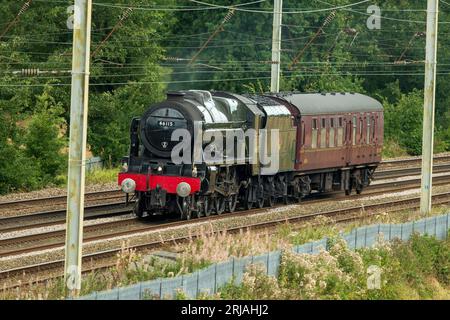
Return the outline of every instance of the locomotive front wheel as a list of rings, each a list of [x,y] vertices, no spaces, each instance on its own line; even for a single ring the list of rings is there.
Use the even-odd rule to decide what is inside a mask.
[[[252,186],[250,186],[246,189],[245,194],[244,206],[245,210],[251,210],[253,207],[253,202],[251,201],[252,193]]]
[[[184,198],[182,198],[182,202],[181,206],[182,212],[182,219],[188,221],[192,219],[192,214],[190,198],[188,197]]]
[[[133,211],[135,215],[139,218],[142,218],[144,214],[145,210],[145,199],[144,199],[141,197],[139,197],[134,206]]]

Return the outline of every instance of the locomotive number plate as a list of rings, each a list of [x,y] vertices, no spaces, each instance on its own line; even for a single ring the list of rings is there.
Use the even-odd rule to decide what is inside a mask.
[[[175,126],[175,122],[169,121],[158,121],[158,125],[161,127],[173,127]]]

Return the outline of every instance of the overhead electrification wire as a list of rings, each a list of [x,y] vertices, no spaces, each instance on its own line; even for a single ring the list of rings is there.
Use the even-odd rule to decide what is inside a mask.
[[[297,11],[283,11],[283,14],[299,14],[314,13],[332,11],[343,9],[356,6],[362,4],[363,4],[368,2],[372,0],[365,0],[354,3],[340,6],[336,6],[328,8],[316,9]],[[188,0],[191,2],[203,5],[217,8],[228,9],[232,8],[234,6],[226,6],[213,4],[201,1],[195,0]],[[273,10],[260,10],[240,8],[236,8],[237,11],[256,13],[263,13],[274,14]]]
[[[413,23],[422,24],[426,24],[425,18],[423,21],[406,19],[402,19],[385,16],[380,16],[365,12],[363,12],[355,10],[348,8],[343,8],[344,11],[351,12],[366,16],[380,18],[386,20],[401,22]],[[329,5],[334,5],[326,1],[320,0],[315,0],[321,3]],[[439,22],[439,24],[450,24],[450,22]],[[424,12],[422,13],[427,13],[427,10],[418,10]]]
[[[135,10],[150,11],[166,11],[171,12],[169,11],[177,12],[182,11],[180,12],[199,11],[205,11],[222,9],[224,8],[218,7],[213,7],[209,6],[203,7],[185,7],[187,6],[182,7],[178,6],[166,7],[144,6],[131,6],[131,8]],[[129,6],[118,5],[110,3],[98,3],[94,2],[93,5],[98,6],[116,8],[121,8],[123,9],[129,7]],[[265,0],[258,0],[247,3],[237,4],[232,7],[241,7],[259,3],[267,1]]]
[[[246,78],[213,79],[190,80],[170,81],[150,81],[134,82],[100,83],[92,83],[89,85],[93,87],[98,86],[108,86],[131,85],[140,85],[163,84],[199,83],[226,82],[230,82],[234,81],[239,82],[243,81],[266,80],[270,80],[272,77],[250,77]],[[339,73],[327,73],[307,74],[303,74],[299,77],[335,76],[409,76],[423,76],[425,72],[403,73],[394,72],[376,73],[370,73],[366,72],[362,73],[351,73],[345,72]],[[45,84],[0,84],[0,87],[34,87],[57,86],[61,86],[68,87],[72,85],[69,83],[65,84],[57,83],[56,84],[50,83]],[[437,72],[437,75],[450,75],[450,69],[443,72]],[[294,76],[284,76],[285,79],[289,79],[300,78],[296,75]]]

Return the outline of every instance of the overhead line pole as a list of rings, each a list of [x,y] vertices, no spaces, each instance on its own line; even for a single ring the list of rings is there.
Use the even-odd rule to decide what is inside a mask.
[[[273,62],[271,70],[271,92],[278,93],[280,89],[280,81],[281,59],[281,37],[282,31],[281,27],[282,23],[283,0],[274,0],[274,6],[273,29],[272,52],[272,60]]]
[[[75,0],[75,20],[73,33],[73,53],[70,128],[69,163],[68,179],[66,249],[65,254],[65,282],[68,296],[73,297],[78,296],[81,289],[81,272],[84,210],[85,172],[88,107],[90,60],[91,25],[92,9],[92,0]]]
[[[437,55],[438,17],[439,0],[428,0],[427,15],[426,51],[425,72],[424,107],[423,136],[422,178],[421,195],[421,205],[420,209],[422,214],[430,214],[432,207],[432,184],[433,162],[434,136],[435,110],[435,106]]]

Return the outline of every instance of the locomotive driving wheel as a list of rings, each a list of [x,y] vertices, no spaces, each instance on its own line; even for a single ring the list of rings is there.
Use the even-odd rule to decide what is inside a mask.
[[[220,215],[224,213],[225,211],[225,205],[226,205],[224,197],[220,196],[222,195],[217,195],[214,200],[214,207],[217,215]]]
[[[253,189],[252,185],[250,185],[245,189],[244,200],[244,209],[247,210],[251,210],[253,207],[252,196],[253,198],[252,192],[253,194]]]
[[[275,192],[275,185],[273,179],[269,179],[265,186],[266,186],[265,195],[266,193],[266,203],[268,207],[273,207],[276,201]]]
[[[259,184],[257,188],[257,199],[256,203],[257,207],[261,209],[262,208],[264,207],[265,198],[264,197],[264,188],[263,184]]]
[[[203,200],[202,211],[202,215],[206,217],[209,217],[211,215],[212,211],[212,204],[209,196],[205,196]]]
[[[227,209],[227,212],[231,213],[235,212],[237,204],[237,194],[236,194],[228,197],[226,205]]]

